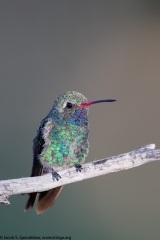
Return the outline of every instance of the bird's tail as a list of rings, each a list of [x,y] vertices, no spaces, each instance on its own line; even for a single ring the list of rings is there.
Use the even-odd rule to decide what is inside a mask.
[[[40,193],[38,200],[38,205],[37,203],[36,210],[37,214],[43,213],[45,211],[53,205],[61,190],[63,186],[62,186],[55,188],[45,192]]]
[[[37,214],[43,213],[45,211],[53,205],[61,190],[63,186],[62,186],[55,188],[48,191],[43,192],[39,193],[38,204],[37,202],[36,210]],[[30,208],[34,206],[33,205],[35,201],[37,193],[31,193],[28,200],[24,210],[26,211]]]
[[[37,194],[35,191],[34,193],[30,193],[29,196],[29,198],[26,204],[24,211],[27,211],[28,209],[33,207]]]

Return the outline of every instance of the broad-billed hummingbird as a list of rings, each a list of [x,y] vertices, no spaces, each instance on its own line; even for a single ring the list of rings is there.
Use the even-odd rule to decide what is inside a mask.
[[[88,153],[89,144],[88,141],[89,128],[88,125],[88,107],[93,104],[97,103],[106,102],[112,102],[117,101],[112,99],[108,99],[92,101],[88,101],[82,94],[74,91],[69,91],[65,93],[58,96],[55,100],[52,108],[48,115],[43,119],[37,132],[37,134],[33,141],[33,163],[31,177],[38,176],[51,172],[53,178],[58,180],[60,176],[57,172],[75,165],[77,172],[82,170],[81,163],[83,163]],[[61,186],[44,192],[40,192],[38,198],[38,203],[36,207],[37,213],[41,213],[51,207],[55,201],[63,186]],[[33,206],[36,199],[37,193],[30,193],[29,198],[24,209],[27,210]]]

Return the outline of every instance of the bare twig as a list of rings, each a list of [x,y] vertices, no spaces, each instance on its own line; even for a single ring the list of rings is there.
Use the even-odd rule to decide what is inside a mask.
[[[80,181],[113,172],[130,169],[131,168],[136,167],[149,162],[160,160],[160,149],[155,149],[155,144],[150,144],[128,153],[118,155],[107,158],[101,160],[97,160],[92,162],[83,164],[82,167],[83,167],[82,171],[77,173],[74,167],[58,172],[62,178],[58,181],[53,181],[50,173],[43,176],[22,178],[16,179],[12,179],[0,181],[0,203],[5,204],[10,204],[8,199],[11,195],[45,191],[56,187]]]

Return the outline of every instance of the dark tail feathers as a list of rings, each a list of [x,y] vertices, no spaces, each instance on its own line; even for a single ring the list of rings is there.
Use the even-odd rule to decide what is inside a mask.
[[[39,194],[38,203],[36,207],[36,210],[37,214],[43,213],[45,211],[53,205],[61,190],[63,186],[62,186],[55,188],[48,191],[42,192]],[[30,195],[29,193],[29,198],[27,202],[24,210],[27,211],[28,209],[33,207],[37,194],[38,193],[31,193]]]

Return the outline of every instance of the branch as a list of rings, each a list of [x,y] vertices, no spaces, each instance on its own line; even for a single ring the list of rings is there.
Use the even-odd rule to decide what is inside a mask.
[[[107,174],[113,172],[130,169],[131,168],[136,167],[149,162],[160,160],[160,149],[155,149],[155,144],[150,144],[128,153],[118,155],[107,158],[101,160],[97,160],[92,162],[83,164],[82,167],[83,167],[82,171],[77,173],[74,167],[58,172],[62,178],[58,181],[53,181],[52,179],[51,172],[43,176],[14,179],[0,181],[0,203],[5,204],[10,204],[8,198],[12,195],[29,193],[34,192],[40,192],[44,191],[60,186],[80,181],[98,176]]]

